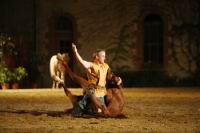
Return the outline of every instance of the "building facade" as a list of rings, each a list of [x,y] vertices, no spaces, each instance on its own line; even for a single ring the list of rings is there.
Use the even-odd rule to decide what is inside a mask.
[[[51,56],[57,53],[62,49],[66,49],[69,53],[72,41],[76,44],[81,55],[86,60],[91,60],[93,51],[98,48],[102,48],[107,50],[107,61],[115,72],[122,73],[134,74],[134,72],[158,72],[174,79],[178,80],[193,76],[199,72],[199,61],[197,57],[199,54],[199,40],[197,36],[199,35],[199,13],[200,5],[198,0],[191,1],[189,0],[183,0],[180,4],[180,0],[91,0],[60,0],[56,1],[52,0],[20,0],[16,1],[8,0],[2,0],[0,7],[0,14],[1,18],[0,27],[1,32],[10,34],[15,38],[16,44],[20,48],[21,57],[17,64],[26,66],[30,72],[29,76],[34,75],[38,75],[37,80],[39,87],[51,87],[51,79],[49,73],[49,61]],[[72,68],[82,74],[81,66],[72,61]],[[33,71],[35,67],[38,67],[38,74]],[[36,65],[31,67],[32,63]],[[153,77],[155,75],[149,75]]]

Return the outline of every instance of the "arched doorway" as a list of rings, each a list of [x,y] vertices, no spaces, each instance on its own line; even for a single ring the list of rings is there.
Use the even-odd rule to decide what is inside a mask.
[[[74,39],[74,37],[73,32],[74,34],[73,26],[73,22],[66,16],[60,16],[56,18],[55,23],[55,46],[56,44],[58,48],[58,52],[62,53],[64,52],[68,53],[70,57],[71,57],[69,61],[69,65],[70,65],[72,69],[73,65],[72,56],[71,50],[72,50],[71,46],[72,48],[72,43]]]
[[[56,13],[52,15],[49,21],[49,25],[48,38],[49,42],[47,46],[48,51],[49,59],[54,55],[58,53],[58,52],[63,53],[63,52],[68,53],[69,57],[69,61],[68,63],[71,68],[74,69],[74,65],[75,65],[74,61],[75,61],[73,56],[72,49],[72,42],[76,42],[77,37],[76,34],[77,34],[76,27],[76,23],[74,17],[66,13]],[[65,79],[66,81],[66,85],[73,88],[74,84],[68,76],[67,75]]]
[[[146,16],[144,20],[144,36],[143,55],[144,69],[151,69],[156,70],[161,69],[163,68],[164,60],[164,43],[163,39],[164,33],[164,24],[162,18],[158,15],[152,14],[147,16]]]
[[[65,16],[60,16],[54,21],[56,21],[55,26],[55,30],[56,38],[59,48],[59,52],[63,52],[61,51],[64,50],[68,52],[69,52],[70,47],[71,43],[73,40],[73,24],[71,20]]]
[[[49,58],[50,59],[52,55],[56,54],[59,52],[63,53],[64,52],[68,53],[70,57],[71,55],[72,57],[72,51],[71,46],[72,48],[72,42],[76,42],[76,38],[75,34],[76,32],[76,28],[75,26],[76,24],[73,17],[70,15],[62,13],[63,14],[55,14],[50,18],[49,25],[48,38],[49,42],[47,46]],[[73,62],[71,59],[69,65],[73,68]],[[72,59],[73,57],[69,58]]]

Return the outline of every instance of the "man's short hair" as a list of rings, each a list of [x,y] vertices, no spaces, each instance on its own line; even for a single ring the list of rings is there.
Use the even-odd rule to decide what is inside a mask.
[[[92,56],[94,58],[95,58],[97,54],[103,51],[105,52],[107,50],[103,49],[96,49]]]

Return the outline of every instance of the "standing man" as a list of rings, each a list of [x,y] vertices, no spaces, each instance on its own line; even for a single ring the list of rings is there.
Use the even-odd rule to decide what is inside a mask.
[[[99,100],[98,101],[102,104],[98,106],[96,108],[97,113],[101,113],[102,111],[106,111],[105,100],[104,102],[104,97],[106,94],[106,82],[107,74],[109,70],[109,65],[105,63],[106,55],[106,54],[105,50],[99,49],[101,50],[96,50],[94,54],[93,55],[93,61],[91,62],[83,60],[81,56],[80,56],[78,52],[75,44],[72,44],[72,48],[76,58],[83,66],[85,68],[87,72],[88,82],[94,85],[94,87],[89,89],[86,89],[84,98],[80,101],[74,111],[77,113],[79,112],[81,114],[80,110],[85,110],[86,106],[87,106],[88,102],[87,102],[89,98],[96,99],[91,101]],[[122,82],[121,79],[118,82],[119,85]]]

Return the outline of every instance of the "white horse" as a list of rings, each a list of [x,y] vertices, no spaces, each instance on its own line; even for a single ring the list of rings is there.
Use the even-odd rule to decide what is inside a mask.
[[[65,69],[62,64],[63,62],[67,62],[67,54],[63,53],[63,54],[58,53],[57,55],[53,55],[50,60],[50,73],[52,80],[53,78],[53,83],[52,88],[59,88],[59,84],[64,84],[65,80]]]

